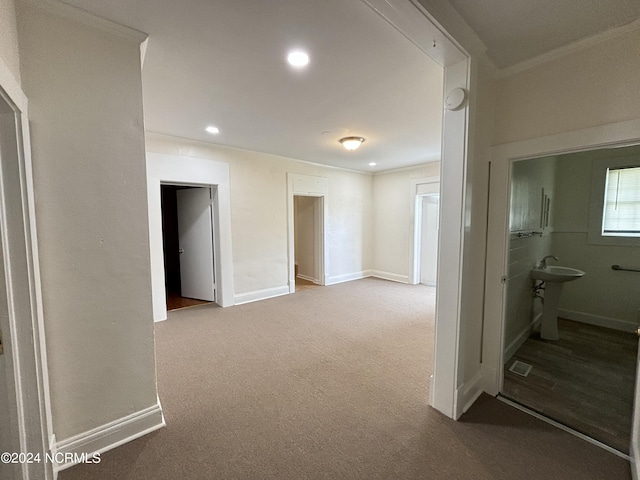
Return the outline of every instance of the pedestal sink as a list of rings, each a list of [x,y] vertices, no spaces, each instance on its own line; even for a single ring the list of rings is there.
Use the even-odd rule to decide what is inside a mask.
[[[547,266],[543,268],[536,268],[531,271],[531,277],[545,282],[544,291],[544,302],[541,333],[541,338],[548,340],[558,340],[559,338],[557,314],[559,305],[560,296],[564,283],[581,278],[586,272],[577,269],[560,266]]]

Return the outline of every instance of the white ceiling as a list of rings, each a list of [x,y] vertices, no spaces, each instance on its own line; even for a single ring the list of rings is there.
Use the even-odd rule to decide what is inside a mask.
[[[375,171],[401,167],[440,159],[443,69],[359,0],[288,0],[266,1],[230,0],[137,0],[66,0],[71,4],[150,35],[143,73],[146,130],[284,156],[307,161],[367,171]],[[312,58],[305,70],[294,70],[286,62],[287,52],[293,48],[304,48]],[[338,142],[339,138],[351,135],[363,136],[367,139],[358,151],[348,153]],[[213,136],[203,130],[210,124],[220,128],[220,134]]]
[[[635,0],[449,0],[449,2],[475,31],[488,48],[487,52],[498,68],[504,68],[545,53],[565,45],[632,22],[640,18],[640,1]]]
[[[307,161],[367,171],[380,171],[439,159],[441,131],[443,69],[359,0],[65,0],[65,2],[150,35],[143,73],[146,130],[289,157]],[[640,0],[448,0],[487,45],[489,56],[501,69],[591,35],[640,18]],[[284,59],[291,48],[307,49],[312,61],[306,70],[293,70]],[[366,137],[364,145],[356,152],[346,152],[337,141],[348,134]],[[218,126],[220,134],[213,136],[203,130],[208,125]]]

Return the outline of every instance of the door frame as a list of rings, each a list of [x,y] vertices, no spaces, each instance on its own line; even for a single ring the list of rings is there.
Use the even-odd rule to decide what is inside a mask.
[[[485,287],[485,299],[483,339],[483,382],[488,393],[496,395],[502,390],[504,377],[504,340],[506,301],[506,285],[503,281],[507,274],[508,264],[508,242],[511,169],[515,161],[555,155],[580,152],[607,148],[640,145],[640,119],[599,126],[495,146],[491,150],[490,189],[487,242],[493,248],[487,248]],[[631,458],[640,459],[640,414],[638,406],[640,387],[636,379],[636,394],[633,423],[631,453]],[[632,469],[635,478],[639,478],[636,465]]]
[[[309,197],[319,199],[319,202],[315,202],[313,206],[314,214],[314,269],[316,273],[318,284],[325,285],[325,277],[324,272],[325,268],[324,255],[325,238],[324,217],[324,205],[325,199],[324,195],[314,194],[294,194],[294,204],[295,202],[295,197]],[[294,229],[294,278],[295,276],[295,227],[296,223],[295,212],[295,205],[293,209],[294,213],[293,225]],[[295,285],[295,277],[294,279],[294,287]]]
[[[36,215],[27,98],[4,61],[0,58],[0,94],[14,112],[16,120],[17,157],[20,177],[23,214],[21,220],[24,228],[30,303],[32,317],[29,325],[15,324],[15,317],[12,311],[11,298],[8,299],[10,320],[13,315],[13,328],[12,359],[15,382],[15,391],[21,452],[39,453],[43,461],[39,463],[22,464],[22,478],[41,478],[49,480],[54,478],[53,463],[44,461],[47,455],[54,453],[55,437],[53,430],[42,298],[39,258],[37,240]],[[3,248],[6,248],[6,227],[8,218],[4,209],[0,207],[0,220],[3,226]],[[12,289],[11,275],[6,275],[8,296]],[[25,380],[35,378],[35,382]]]
[[[440,191],[440,176],[433,176],[414,179],[411,182],[411,209],[410,213],[411,223],[410,244],[409,283],[415,285],[420,284],[421,254],[422,216],[422,196],[432,195],[429,193],[420,193],[421,185],[438,185],[438,195]],[[440,203],[438,208],[440,211]],[[438,220],[440,221],[440,215]]]
[[[294,208],[294,196],[308,196],[321,198],[320,218],[316,219],[318,223],[319,231],[317,232],[319,244],[319,258],[316,258],[320,285],[326,285],[328,276],[327,269],[327,265],[328,253],[327,255],[326,227],[328,216],[328,179],[323,177],[291,173],[287,173],[287,227],[288,249],[288,281],[289,293],[295,293],[295,231]]]
[[[501,279],[507,274],[508,258],[508,235],[510,176],[511,166],[514,161],[607,148],[629,146],[640,144],[640,120],[632,120],[553,135],[495,146],[491,150],[490,189],[487,242],[492,248],[487,248],[486,290],[485,294],[483,360],[485,383],[489,394],[496,395],[502,390],[503,373],[503,357],[505,301],[505,285]]]
[[[214,193],[212,209],[213,213],[214,262],[214,271],[216,287],[216,304],[225,307],[234,305],[233,265],[231,235],[231,219],[229,173],[229,163],[184,156],[147,152],[147,184],[151,272],[154,321],[161,321],[167,319],[164,262],[163,257],[161,195],[161,184],[181,185],[212,188]]]
[[[475,107],[475,86],[479,65],[476,59],[481,57],[486,47],[453,8],[436,0],[361,0],[428,56],[444,68],[443,98],[455,89],[460,89],[469,94],[458,108],[443,110],[441,165],[440,223],[438,265],[447,265],[447,269],[439,268],[437,279],[436,308],[433,371],[430,384],[430,405],[450,418],[458,419],[482,392],[479,362],[476,373],[463,369],[464,348],[462,330],[467,328],[467,319],[462,313],[466,298],[463,298],[463,271],[473,259],[464,258],[465,243],[470,241],[471,230],[466,228],[471,214],[465,207],[472,183],[469,142],[469,132],[473,127],[472,111]],[[455,33],[465,42],[465,48],[442,25],[455,29]]]

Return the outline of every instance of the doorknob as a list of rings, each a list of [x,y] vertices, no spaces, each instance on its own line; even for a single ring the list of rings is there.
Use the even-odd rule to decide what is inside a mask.
[[[178,251],[179,254],[183,254],[184,253],[184,249],[180,248]],[[639,333],[640,336],[640,331]],[[640,330],[640,326],[639,329]]]
[[[640,327],[639,325],[636,331],[637,334],[640,338]]]

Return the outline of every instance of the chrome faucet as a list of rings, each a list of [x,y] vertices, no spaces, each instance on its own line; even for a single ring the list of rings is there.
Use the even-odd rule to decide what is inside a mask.
[[[560,259],[556,256],[554,255],[547,255],[541,260],[538,266],[538,268],[542,269],[546,268],[547,264],[546,263],[547,259],[552,258],[557,261]]]

